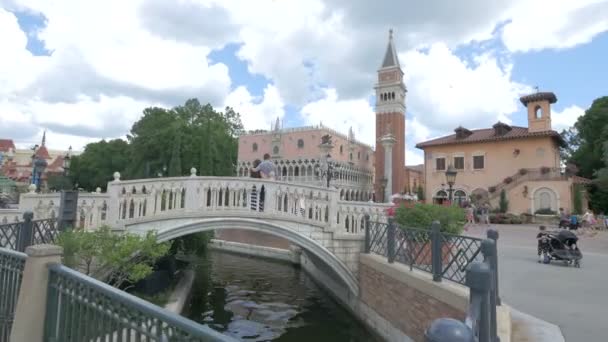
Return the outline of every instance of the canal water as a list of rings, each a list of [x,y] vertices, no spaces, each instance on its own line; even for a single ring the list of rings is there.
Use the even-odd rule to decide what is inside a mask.
[[[208,325],[218,331],[244,341],[319,342],[365,342],[376,341],[364,327],[347,311],[336,302],[303,271],[289,264],[215,251],[210,251],[191,265],[195,270],[196,276],[189,304],[185,309],[183,314],[193,320]]]

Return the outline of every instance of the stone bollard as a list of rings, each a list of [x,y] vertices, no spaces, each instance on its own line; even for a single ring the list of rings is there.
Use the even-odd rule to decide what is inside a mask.
[[[497,311],[496,307],[497,303],[496,296],[496,280],[493,267],[493,263],[496,257],[496,248],[494,240],[488,239],[484,239],[481,244],[481,251],[484,258],[484,263],[488,265],[491,273],[490,286],[489,299],[490,321],[490,327],[491,341],[496,342],[498,341],[497,330]]]
[[[12,327],[10,342],[17,342],[27,341],[32,342],[41,342],[43,339],[47,299],[48,279],[49,274],[48,265],[55,263],[61,263],[61,258],[63,251],[61,247],[54,245],[44,245],[38,245],[30,246],[26,248],[27,257],[26,261],[14,319],[14,323]]]
[[[371,230],[370,223],[370,216],[369,214],[365,214],[364,218],[365,226],[365,253],[368,254],[371,252],[371,233],[370,228]]]
[[[464,323],[458,320],[450,318],[442,318],[434,321],[425,333],[425,342],[475,342],[475,338],[471,329]]]
[[[492,278],[490,266],[484,262],[474,262],[469,265],[466,272],[466,286],[470,288],[470,297],[469,312],[467,315],[467,324],[474,327],[474,329],[478,334],[478,342],[491,342],[490,319],[490,293]]]

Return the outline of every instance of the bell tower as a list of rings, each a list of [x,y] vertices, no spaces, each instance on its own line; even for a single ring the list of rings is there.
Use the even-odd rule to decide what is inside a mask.
[[[520,98],[522,104],[527,107],[528,117],[528,131],[532,133],[552,130],[551,119],[551,104],[556,103],[557,99],[554,93],[550,92],[539,92],[537,89],[537,92],[532,94],[527,95]]]
[[[405,113],[406,109],[405,102],[407,89],[403,81],[404,74],[401,68],[393,40],[393,29],[389,33],[388,45],[380,68],[377,72],[378,78],[375,88],[376,94],[376,139],[375,162],[375,180],[376,200],[387,198],[386,191],[390,195],[401,192],[405,185]],[[385,152],[381,139],[390,133],[395,139],[391,154],[391,162],[385,161]],[[385,173],[385,166],[390,167],[392,172]],[[384,174],[390,174],[391,181],[386,180]],[[390,185],[391,189],[384,189],[384,185]]]

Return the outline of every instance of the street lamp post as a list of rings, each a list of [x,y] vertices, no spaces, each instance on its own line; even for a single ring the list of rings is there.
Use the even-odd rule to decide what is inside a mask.
[[[327,154],[325,160],[325,164],[323,169],[319,165],[317,168],[317,172],[322,180],[324,177],[326,180],[326,185],[328,189],[330,186],[330,182],[333,177],[334,172],[335,168],[330,154]]]
[[[68,151],[64,157],[63,162],[63,166],[64,176],[69,176],[69,171],[71,163],[71,159],[72,147],[70,146],[68,150]]]
[[[450,204],[452,204],[453,198],[453,186],[454,186],[457,173],[456,169],[451,165],[450,164],[445,172],[446,178],[446,182],[448,183],[449,189],[448,191]]]

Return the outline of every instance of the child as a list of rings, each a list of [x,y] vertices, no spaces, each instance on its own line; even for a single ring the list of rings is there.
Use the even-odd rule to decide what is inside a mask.
[[[550,240],[546,231],[546,227],[542,224],[539,228],[539,231],[537,235],[538,247],[538,263],[541,263],[543,260],[543,254],[547,253],[548,255],[550,248]]]

